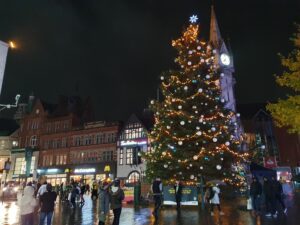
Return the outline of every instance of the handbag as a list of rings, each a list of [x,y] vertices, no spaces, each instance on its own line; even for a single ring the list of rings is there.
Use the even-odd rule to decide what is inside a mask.
[[[252,204],[252,200],[253,199],[249,198],[247,200],[247,210],[252,210],[253,209]]]

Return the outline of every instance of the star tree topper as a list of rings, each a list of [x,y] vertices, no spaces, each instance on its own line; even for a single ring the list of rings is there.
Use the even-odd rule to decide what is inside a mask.
[[[198,19],[197,15],[193,15],[191,16],[189,21],[192,23],[196,23]]]

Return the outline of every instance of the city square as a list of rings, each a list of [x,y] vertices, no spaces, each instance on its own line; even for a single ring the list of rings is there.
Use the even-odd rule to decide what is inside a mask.
[[[74,224],[83,225],[210,224],[239,225],[298,224],[300,199],[300,9],[300,1],[267,1],[237,2],[233,0],[196,1],[121,1],[107,2],[91,0],[60,0],[43,2],[32,0],[22,2],[11,0],[0,9],[0,225],[53,225]]]

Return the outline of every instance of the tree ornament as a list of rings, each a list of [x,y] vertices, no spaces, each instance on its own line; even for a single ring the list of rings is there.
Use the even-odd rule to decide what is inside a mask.
[[[164,168],[168,168],[168,165],[166,164],[164,164]]]
[[[154,104],[156,102],[153,100],[151,100],[151,104]]]
[[[184,143],[182,141],[178,141],[178,145],[182,146],[181,145]]]
[[[193,52],[192,50],[189,50],[188,53],[189,54],[191,55]]]
[[[193,179],[195,178],[194,175],[190,175],[190,179],[194,180]]]
[[[167,129],[170,129],[172,127],[168,126],[167,125]]]
[[[188,61],[188,65],[191,65],[192,64],[191,61]]]
[[[214,53],[212,54],[217,54],[215,53],[217,52],[215,48],[212,52]]]
[[[198,107],[194,105],[194,106],[191,107],[194,109],[196,109]]]
[[[203,166],[200,166],[200,170],[203,170]]]
[[[220,76],[223,77],[224,77],[224,73],[221,73]]]
[[[222,166],[221,168],[221,165],[217,165],[216,168],[217,170],[221,170]]]
[[[221,161],[225,160],[223,159],[225,158],[220,158]]]
[[[182,109],[182,106],[180,105],[179,104],[178,109]]]
[[[160,79],[163,80],[164,80],[164,76],[161,76]]]
[[[180,123],[182,126],[185,125],[185,121],[181,121]]]
[[[225,99],[222,98],[221,101],[223,104],[225,101]]]
[[[197,160],[198,158],[197,154],[196,156],[195,154],[193,157],[194,160]]]
[[[202,93],[203,91],[202,87],[201,89],[200,87],[198,90],[199,93]]]
[[[215,129],[217,128],[213,127],[211,129],[213,132],[217,130]]]
[[[198,144],[200,143],[196,142],[196,146],[200,145]]]
[[[209,79],[210,77],[210,75],[206,75],[206,79]]]
[[[240,117],[240,113],[235,114],[238,116],[236,117]]]
[[[226,141],[228,142],[225,142],[225,145],[228,146],[230,145],[230,142]]]
[[[213,138],[213,142],[217,142],[217,138]]]
[[[184,90],[188,90],[188,86],[184,86]]]
[[[200,61],[202,63],[204,63],[205,61],[202,57]]]
[[[156,112],[156,115],[159,115],[159,112]]]
[[[201,130],[200,132],[199,130],[196,134],[199,136],[203,135],[202,134]]]
[[[179,163],[182,161],[179,159],[178,162]]]
[[[162,151],[162,155],[165,156],[166,154],[165,150],[163,153]]]
[[[197,46],[197,50],[201,50],[201,46]]]
[[[198,126],[195,128],[198,130],[200,130],[200,127]]]

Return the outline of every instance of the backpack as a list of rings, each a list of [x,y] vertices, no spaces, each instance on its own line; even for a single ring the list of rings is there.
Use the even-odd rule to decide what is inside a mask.
[[[214,197],[215,193],[212,187],[209,187],[209,193],[208,200],[210,200]]]

